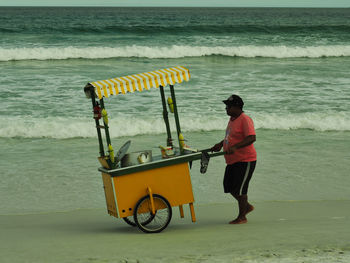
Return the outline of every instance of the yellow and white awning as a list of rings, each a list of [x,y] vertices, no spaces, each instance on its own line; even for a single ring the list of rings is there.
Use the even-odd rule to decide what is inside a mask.
[[[189,69],[181,66],[176,67],[164,69],[148,72],[132,75],[99,81],[89,83],[86,87],[90,86],[94,87],[95,93],[99,99],[113,95],[124,94],[131,92],[139,91],[148,90],[153,87],[157,88],[160,86],[174,85],[176,83],[180,83],[184,81],[189,81],[190,77]],[[90,93],[86,93],[87,97],[90,97]]]

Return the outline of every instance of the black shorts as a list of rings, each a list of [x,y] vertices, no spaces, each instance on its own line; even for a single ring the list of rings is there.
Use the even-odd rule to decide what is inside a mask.
[[[226,167],[223,184],[225,193],[230,193],[234,195],[246,195],[248,191],[248,189],[249,183],[254,171],[256,165],[256,161],[251,161],[253,162],[240,162],[229,165],[226,166]]]

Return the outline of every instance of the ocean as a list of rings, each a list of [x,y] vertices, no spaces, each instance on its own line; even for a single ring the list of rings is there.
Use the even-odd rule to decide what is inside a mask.
[[[181,126],[189,146],[199,149],[208,148],[222,139],[228,118],[222,100],[234,93],[240,95],[245,101],[244,111],[253,118],[257,131],[258,166],[251,184],[250,197],[258,201],[271,200],[327,200],[348,199],[350,183],[348,168],[350,157],[350,9],[205,8],[12,8],[1,7],[0,12],[0,70],[1,74],[0,97],[4,106],[0,110],[0,162],[2,183],[0,187],[0,214],[27,213],[101,207],[105,206],[97,159],[99,150],[90,101],[84,96],[83,87],[89,82],[181,65],[190,69],[191,80],[175,86]],[[132,141],[131,150],[153,149],[153,155],[160,155],[158,145],[164,145],[166,137],[159,92],[154,90],[108,98],[105,102],[110,118],[110,129],[113,147],[117,150],[127,139]],[[223,158],[211,159],[207,175],[199,174],[199,164],[195,163],[191,173],[197,203],[232,202],[222,193]]]
[[[130,8],[0,7],[0,97],[3,106],[0,110],[0,215],[18,215],[104,208],[105,200],[97,158],[99,149],[90,101],[85,96],[83,90],[85,83],[181,65],[190,69],[191,81],[175,85],[181,125],[187,144],[193,148],[202,149],[207,148],[222,140],[228,119],[222,101],[233,93],[241,96],[245,103],[244,110],[254,121],[257,134],[256,148],[258,153],[257,167],[250,185],[249,196],[252,203],[271,201],[349,200],[350,120],[350,9],[228,8]],[[159,145],[167,144],[159,91],[154,89],[140,93],[121,95],[104,100],[109,115],[112,144],[117,151],[125,141],[131,140],[131,151],[151,149],[154,155],[160,155]],[[232,203],[232,197],[223,194],[222,181],[225,165],[222,156],[210,159],[207,174],[200,174],[198,161],[194,163],[191,172],[196,204]],[[308,262],[319,262],[319,256],[311,256]],[[175,123],[171,122],[172,132],[175,137]]]

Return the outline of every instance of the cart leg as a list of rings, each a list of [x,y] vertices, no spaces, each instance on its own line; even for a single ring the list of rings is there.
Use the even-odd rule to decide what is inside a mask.
[[[181,218],[184,218],[184,213],[183,206],[181,205],[179,205],[180,215]]]
[[[193,203],[189,203],[190,209],[192,220],[192,222],[196,222],[195,214],[194,209]]]
[[[150,197],[151,205],[151,209],[153,216],[155,213],[155,208],[154,204],[153,195],[152,191],[150,187],[147,187],[148,192]]]

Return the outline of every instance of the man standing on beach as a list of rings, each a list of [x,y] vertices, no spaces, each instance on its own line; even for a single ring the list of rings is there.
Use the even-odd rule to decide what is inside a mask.
[[[237,218],[229,222],[231,224],[242,224],[247,222],[246,214],[247,214],[255,208],[248,202],[248,197],[247,195],[249,183],[255,168],[256,162],[256,151],[253,144],[256,140],[256,135],[253,122],[251,118],[243,112],[243,100],[238,96],[233,94],[228,99],[223,101],[226,105],[226,111],[230,118],[227,126],[225,139],[211,148],[212,151],[220,151],[222,147],[225,153],[226,167],[223,184],[225,193],[229,193],[238,201],[239,209],[239,214]]]

